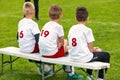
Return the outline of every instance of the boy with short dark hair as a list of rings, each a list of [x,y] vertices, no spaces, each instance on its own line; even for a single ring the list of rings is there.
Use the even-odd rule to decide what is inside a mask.
[[[34,5],[30,2],[25,2],[23,6],[23,14],[26,16],[21,20],[20,21],[18,25],[18,39],[20,50],[20,51],[28,53],[34,53],[39,52],[39,49],[38,44],[40,31],[38,27],[38,24],[31,19],[34,17],[35,11]]]
[[[104,52],[98,47],[93,47],[93,41],[95,41],[94,38],[93,34],[91,29],[85,26],[86,22],[87,22],[89,17],[88,16],[88,12],[86,8],[84,7],[78,7],[76,10],[76,19],[78,23],[78,24],[75,25],[71,27],[71,30],[70,28],[68,37],[69,47],[69,55],[72,61],[81,62],[81,63],[85,62],[89,62],[98,61],[109,63],[110,56],[109,53],[105,52]],[[99,78],[96,80],[103,80],[104,76],[103,74],[103,70],[100,70],[99,72],[99,76],[98,74]],[[92,70],[89,70],[88,68],[87,72],[91,77],[92,75]],[[88,76],[86,79],[87,80],[92,80],[92,78]],[[74,67],[73,70],[74,72]]]

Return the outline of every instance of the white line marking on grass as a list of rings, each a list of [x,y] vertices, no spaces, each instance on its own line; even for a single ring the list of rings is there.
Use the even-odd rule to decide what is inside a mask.
[[[88,23],[95,23],[99,24],[106,25],[110,24],[116,26],[120,25],[120,23],[114,22],[107,22],[95,21],[88,21]]]

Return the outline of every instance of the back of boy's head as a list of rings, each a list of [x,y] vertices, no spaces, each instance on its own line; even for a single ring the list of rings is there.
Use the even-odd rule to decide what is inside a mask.
[[[50,19],[54,20],[59,19],[61,14],[62,14],[62,10],[61,7],[60,7],[57,5],[51,5],[49,9],[49,15]]]
[[[25,2],[23,6],[23,12],[25,16],[27,15],[31,15],[35,9],[34,5],[32,4],[34,3],[29,2]]]
[[[77,21],[82,22],[86,21],[88,17],[88,12],[86,8],[84,7],[77,7],[76,12],[76,17]]]

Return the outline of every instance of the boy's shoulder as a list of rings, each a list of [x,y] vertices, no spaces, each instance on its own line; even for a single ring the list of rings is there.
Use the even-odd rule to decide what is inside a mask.
[[[28,21],[33,24],[37,24],[38,23],[31,19]]]
[[[89,31],[93,30],[85,25],[83,25],[83,28],[87,30],[91,30]]]
[[[24,18],[19,21],[20,23],[23,22],[29,23],[32,24],[38,24],[36,22],[31,19]]]
[[[38,23],[31,19],[30,19],[28,23],[33,27],[34,26],[38,26]]]
[[[46,23],[45,26],[49,26],[56,27],[61,27],[63,26],[58,23],[53,21],[50,21]]]
[[[32,23],[36,25],[38,25],[38,23],[32,20]]]
[[[92,29],[82,24],[75,24],[77,25],[73,25],[70,29],[71,30],[81,30],[87,32],[88,31],[92,31]]]
[[[18,22],[20,23],[24,21],[24,18],[23,18]]]

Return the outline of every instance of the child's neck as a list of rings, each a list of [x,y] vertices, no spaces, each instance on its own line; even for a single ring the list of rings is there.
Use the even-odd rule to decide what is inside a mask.
[[[57,20],[50,20],[56,22],[58,23],[59,21],[59,19],[55,19]]]
[[[78,20],[78,24],[82,24],[85,25],[86,23],[86,21],[79,22]]]
[[[32,19],[34,17],[30,16],[25,16],[25,18]]]

